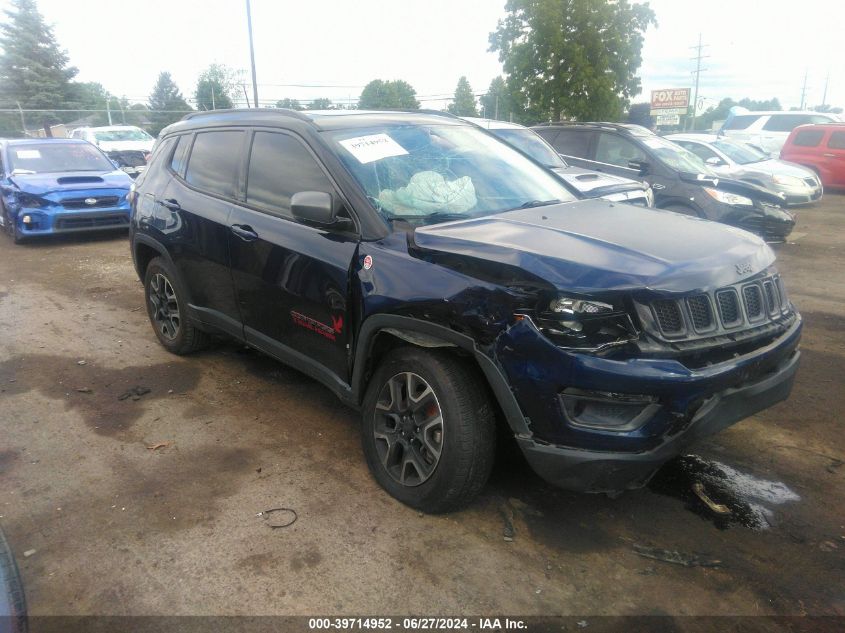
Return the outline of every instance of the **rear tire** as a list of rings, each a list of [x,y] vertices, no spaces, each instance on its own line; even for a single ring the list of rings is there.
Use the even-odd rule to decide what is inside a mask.
[[[160,343],[170,352],[179,355],[189,354],[204,348],[210,341],[210,336],[190,323],[186,315],[187,301],[178,276],[168,261],[161,257],[156,257],[150,261],[146,269],[144,281],[145,301],[149,318]]]
[[[479,493],[488,480],[494,460],[496,441],[495,417],[486,386],[477,371],[465,361],[446,352],[403,346],[390,352],[376,370],[369,383],[363,407],[362,442],[368,465],[375,479],[387,492],[406,505],[430,513],[448,512],[464,506]]]

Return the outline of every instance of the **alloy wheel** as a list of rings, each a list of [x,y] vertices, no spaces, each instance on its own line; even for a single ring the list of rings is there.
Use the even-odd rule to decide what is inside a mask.
[[[375,408],[373,430],[377,453],[383,466],[392,479],[405,486],[418,486],[430,478],[434,473],[442,454],[444,438],[444,423],[440,405],[433,389],[425,379],[413,372],[402,372],[391,377],[381,388]]]
[[[152,307],[152,317],[156,326],[165,338],[172,341],[178,336],[181,320],[179,306],[173,286],[167,278],[160,273],[156,273],[150,280],[148,297]]]

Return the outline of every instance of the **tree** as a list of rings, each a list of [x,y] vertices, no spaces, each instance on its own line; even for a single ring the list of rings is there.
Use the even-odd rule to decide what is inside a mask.
[[[218,64],[212,64],[199,75],[195,93],[195,97],[197,104],[197,109],[203,110],[226,109],[233,107],[233,98],[236,88],[236,84],[233,71],[224,65]]]
[[[410,84],[404,80],[386,81],[377,79],[368,83],[364,88],[359,98],[358,109],[419,109],[420,104],[416,97],[416,92]]]
[[[470,116],[477,117],[478,114],[475,97],[470,84],[465,76],[461,76],[457,84],[453,101],[447,108],[449,112],[458,116]]]
[[[150,120],[150,133],[157,136],[164,127],[180,119],[184,112],[190,111],[191,107],[187,103],[176,85],[173,81],[170,72],[161,72],[149,98]]]
[[[59,47],[51,27],[47,25],[33,0],[11,0],[11,9],[3,9],[6,18],[0,25],[0,46],[3,52],[0,56],[0,105],[15,108],[18,104],[25,109],[49,109],[65,102],[70,81],[78,72],[76,68],[68,65],[69,59],[66,53]],[[27,121],[27,128],[59,122],[55,113],[44,112]],[[19,120],[14,126],[21,128]]]
[[[503,120],[507,120],[513,110],[510,93],[504,80],[500,75],[492,80],[486,94],[480,97],[483,115],[487,118]]]
[[[308,110],[325,110],[334,109],[331,100],[327,98],[317,98],[312,101],[307,107]]]
[[[303,110],[303,108],[299,101],[295,99],[286,98],[276,102],[275,107],[278,108],[284,108],[298,111]]]
[[[508,78],[508,84],[529,118],[559,120],[563,115],[582,120],[615,120],[620,117],[629,97],[640,92],[640,79],[635,75],[641,63],[643,35],[649,25],[655,23],[655,15],[647,3],[632,5],[629,0],[566,0],[507,0],[506,17],[498,23],[496,31],[490,34],[490,50],[498,53]]]
[[[633,124],[640,125],[649,129],[652,129],[654,125],[654,119],[650,114],[651,104],[647,102],[643,103],[637,103],[630,106],[628,111],[627,122]]]

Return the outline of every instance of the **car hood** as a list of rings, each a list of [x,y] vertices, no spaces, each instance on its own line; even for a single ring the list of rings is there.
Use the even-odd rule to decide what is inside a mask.
[[[10,177],[11,182],[21,191],[35,195],[44,195],[56,191],[66,191],[80,189],[128,189],[132,182],[131,178],[121,170],[115,170],[107,172],[93,172],[89,171],[27,174],[17,174]]]
[[[487,217],[451,222],[418,228],[413,235],[414,246],[421,249],[471,257],[518,267],[563,290],[585,293],[608,291],[648,289],[671,292],[687,292],[699,289],[710,289],[734,283],[768,268],[776,257],[763,240],[743,230],[671,212],[610,203],[602,200],[586,200],[578,202],[511,211]]]
[[[103,152],[116,151],[136,151],[151,152],[155,141],[150,139],[149,141],[100,141],[96,144]]]
[[[815,176],[811,170],[797,164],[777,159],[769,159],[762,161],[748,164],[740,166],[740,171],[749,174],[764,174],[770,177],[774,175],[795,177],[803,179]]]
[[[578,191],[588,197],[595,197],[623,191],[641,191],[646,188],[642,183],[626,178],[584,169],[572,166],[551,168],[553,172],[559,176]]]
[[[679,177],[684,181],[744,196],[772,205],[784,206],[784,199],[781,195],[751,183],[727,177],[723,177],[719,175],[711,176],[683,172],[679,172]]]

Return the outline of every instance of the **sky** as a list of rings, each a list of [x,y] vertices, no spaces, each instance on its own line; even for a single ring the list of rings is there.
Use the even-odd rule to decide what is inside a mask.
[[[415,88],[423,107],[442,108],[461,75],[466,75],[476,93],[482,93],[502,70],[496,54],[488,52],[488,36],[504,13],[504,0],[251,0],[260,104],[269,105],[284,97],[306,100],[323,97],[339,102],[354,100],[371,79],[405,79]],[[705,108],[725,97],[763,99],[778,97],[785,108],[800,105],[805,72],[807,76],[806,104],[819,105],[827,81],[827,104],[845,106],[845,64],[841,63],[841,35],[845,21],[845,2],[838,0],[767,1],[737,0],[651,0],[659,24],[647,30],[640,73],[644,93],[633,101],[645,101],[651,89],[692,87],[695,49],[700,33],[705,45],[699,96]],[[101,0],[37,0],[38,6],[77,68],[79,81],[99,81],[110,93],[140,102],[146,101],[160,70],[169,70],[185,96],[192,97],[198,74],[212,62],[241,70],[251,99],[245,0],[146,0],[142,2],[108,3]]]

